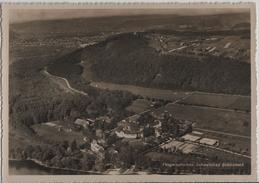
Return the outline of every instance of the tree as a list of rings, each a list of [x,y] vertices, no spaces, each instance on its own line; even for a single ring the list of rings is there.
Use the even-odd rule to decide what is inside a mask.
[[[130,147],[127,143],[123,143],[120,148],[119,155],[119,160],[121,163],[122,168],[128,168],[133,164],[134,164],[133,154],[133,150],[131,146]]]
[[[76,150],[77,148],[77,144],[76,140],[73,140],[70,145],[71,149],[72,152]]]
[[[143,136],[145,137],[154,136],[155,135],[155,131],[153,127],[145,127],[143,130]]]

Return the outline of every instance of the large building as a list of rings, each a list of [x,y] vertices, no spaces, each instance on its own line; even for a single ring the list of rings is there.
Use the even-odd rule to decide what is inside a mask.
[[[132,122],[123,121],[120,125],[120,127],[115,131],[116,135],[120,138],[142,138],[143,136],[143,128],[141,127],[137,124]]]

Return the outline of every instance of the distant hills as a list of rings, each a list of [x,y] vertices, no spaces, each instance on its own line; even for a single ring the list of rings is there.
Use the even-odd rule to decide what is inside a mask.
[[[79,50],[61,58],[49,66],[50,72],[61,76],[77,78],[83,78],[86,80],[103,81],[115,83],[137,85],[149,87],[156,87],[169,89],[196,90],[210,92],[236,94],[250,94],[250,64],[226,59],[219,57],[212,57],[205,59],[192,58],[182,55],[162,55],[153,48],[148,45],[148,41],[142,33],[127,33],[113,36],[98,44],[87,47]]]
[[[106,39],[96,44],[79,49],[63,56],[48,65],[48,69],[51,73],[69,78],[78,83],[84,81],[88,82],[95,81],[102,81],[125,84],[129,84],[170,89],[189,90],[196,90],[209,92],[250,95],[250,64],[233,60],[222,57],[211,57],[204,59],[182,55],[164,55],[149,45],[148,39],[143,35],[150,34],[170,35],[173,34],[178,37],[184,36],[197,37],[217,35],[222,37],[241,34],[239,39],[246,39],[249,44],[250,36],[250,17],[249,13],[235,13],[231,14],[205,15],[191,16],[167,15],[147,15],[125,16],[85,18],[58,20],[34,21],[30,22],[10,24],[10,40],[18,39],[23,40],[38,39],[44,42],[45,38],[53,39],[53,42],[58,39],[69,38],[67,42],[81,40],[82,37],[87,37],[103,35]]]
[[[26,38],[30,37],[35,36],[39,38],[44,37],[51,37],[55,35],[70,36],[86,36],[97,35],[101,33],[118,32],[123,32],[146,31],[155,29],[156,30],[164,29],[169,30],[175,29],[185,25],[190,25],[190,30],[201,29],[205,29],[209,27],[217,29],[227,28],[231,28],[237,25],[238,27],[246,25],[246,29],[250,21],[250,17],[249,13],[235,13],[231,14],[201,15],[193,16],[165,15],[146,15],[124,16],[117,16],[89,18],[81,18],[61,20],[55,20],[35,21],[20,23],[11,24],[10,29],[12,34],[19,35]]]

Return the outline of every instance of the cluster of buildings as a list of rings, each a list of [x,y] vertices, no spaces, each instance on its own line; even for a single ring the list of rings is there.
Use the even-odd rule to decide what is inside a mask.
[[[85,129],[91,127],[93,127],[95,123],[95,122],[110,123],[112,122],[112,118],[111,118],[107,116],[102,116],[100,117],[99,117],[95,119],[91,119],[89,118],[85,119],[77,118],[74,122],[75,125],[79,127],[81,127]]]
[[[188,133],[178,139],[171,139],[168,141],[160,145],[160,148],[164,150],[166,150],[170,152],[174,152],[179,151],[185,154],[188,154],[194,152],[199,146],[200,145],[204,145],[217,147],[219,144],[219,140],[205,137],[203,137],[203,133],[196,131],[191,132],[193,133]]]
[[[143,138],[143,130],[144,128],[138,125],[137,121],[136,121],[133,119],[130,119],[126,120],[122,120],[119,124],[119,125],[116,130],[115,133],[119,138],[125,138],[132,139]]]
[[[157,137],[161,137],[164,133],[172,135],[176,137],[183,135],[188,132],[192,132],[192,122],[185,120],[180,120],[176,119],[170,114],[166,111],[165,112],[158,116],[152,114],[152,118],[148,121],[143,123],[140,119],[141,115],[136,115],[132,118],[130,118],[126,120],[122,120],[118,125],[115,132],[119,138],[123,138],[134,139],[147,137],[146,136],[145,130],[149,130],[148,136],[149,135],[151,135]],[[144,115],[151,115],[149,114],[141,114]]]

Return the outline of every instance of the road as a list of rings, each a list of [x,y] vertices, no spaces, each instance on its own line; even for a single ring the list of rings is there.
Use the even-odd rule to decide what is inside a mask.
[[[196,130],[207,132],[221,134],[221,135],[225,135],[230,136],[243,138],[250,139],[252,138],[249,136],[240,135],[231,133],[224,132],[211,130],[199,128],[194,127],[193,129]]]
[[[189,143],[200,146],[208,148],[217,150],[228,153],[239,156],[246,158],[252,159],[251,158],[251,156],[246,155],[235,152],[228,150],[213,146],[202,144],[201,144],[197,142],[186,141]]]
[[[177,104],[178,102],[187,98],[193,94],[193,92],[189,92],[191,93],[186,94],[186,96],[180,98],[170,103],[169,104]],[[167,104],[167,105],[168,105],[168,104]]]
[[[231,96],[244,97],[251,98],[251,96],[245,95],[235,94],[231,94],[217,93],[210,92],[208,93],[209,92],[195,91],[194,94],[211,94],[221,96]]]
[[[223,108],[214,107],[206,106],[191,105],[185,104],[181,104],[173,102],[174,103],[170,103],[167,105],[173,104],[183,106],[189,106],[194,108],[205,109],[212,109],[221,111],[232,112],[239,113],[250,114],[250,112],[248,112],[240,110],[229,109]]]
[[[55,79],[59,79],[64,81],[65,83],[66,88],[73,93],[82,94],[80,95],[88,96],[88,94],[83,91],[78,90],[72,87],[71,86],[68,80],[65,78],[57,76],[51,74],[45,70],[43,71],[46,76],[47,74],[47,76]]]

